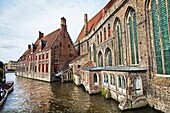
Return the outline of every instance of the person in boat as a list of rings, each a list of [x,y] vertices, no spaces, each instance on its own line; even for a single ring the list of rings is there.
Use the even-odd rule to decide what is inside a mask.
[[[5,67],[3,63],[3,62],[0,61],[0,86],[4,85],[6,81],[5,72],[4,67]]]

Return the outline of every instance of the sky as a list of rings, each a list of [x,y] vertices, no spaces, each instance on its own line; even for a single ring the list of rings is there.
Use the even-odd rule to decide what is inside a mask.
[[[38,31],[39,31],[43,32],[45,36],[46,35],[61,27],[60,26],[61,18],[65,17],[67,21],[67,28],[71,38],[72,38],[73,42],[75,42],[83,26],[84,22],[84,14],[87,13],[88,15],[88,21],[103,8],[109,1],[110,0],[0,0],[0,61],[2,61],[6,63],[10,60],[12,60],[17,61],[20,56],[21,56],[28,47],[28,44],[31,44],[35,42],[38,37]]]

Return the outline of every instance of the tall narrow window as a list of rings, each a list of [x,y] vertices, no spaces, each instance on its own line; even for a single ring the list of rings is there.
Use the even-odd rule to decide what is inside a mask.
[[[106,28],[104,28],[104,40],[106,40]]]
[[[94,55],[93,56],[94,60],[93,58],[94,62],[96,62],[96,53],[97,55],[96,49],[96,45],[97,44],[93,43],[93,53]]]
[[[122,45],[122,41],[121,28],[120,20],[118,20],[117,23],[117,30],[118,44],[118,53],[119,59],[118,57],[119,61],[119,65],[122,65],[123,63],[123,54]]]
[[[98,66],[104,67],[103,66],[103,56],[101,52],[101,50],[98,55]]]
[[[102,42],[102,32],[100,32],[100,42]]]
[[[44,72],[44,64],[42,64],[42,72]]]
[[[48,73],[48,64],[46,64],[46,73]]]
[[[48,59],[48,53],[46,53],[46,59]]]
[[[104,75],[104,83],[108,83],[108,76],[105,72]]]
[[[40,65],[39,63],[38,71],[40,72],[41,63]]]
[[[108,23],[108,37],[112,36],[111,35],[110,23],[109,25]]]
[[[106,66],[112,66],[112,54],[110,49],[108,48],[107,47],[105,54],[105,60]]]
[[[138,44],[137,31],[136,18],[136,14],[134,10],[132,8],[129,12],[128,18],[129,26],[130,41],[130,45],[131,55],[131,63],[134,64],[138,64],[139,62],[138,46]]]
[[[97,80],[97,75],[96,72],[93,76],[94,83],[95,83],[99,82]]]
[[[157,71],[158,74],[170,74],[170,42],[169,29],[170,25],[169,27],[170,19],[170,0],[166,1],[168,0],[152,0],[151,6],[152,16],[153,29],[154,39],[155,53],[156,57]],[[168,20],[169,18],[169,22],[168,24]]]
[[[99,44],[99,35],[97,35],[97,44]]]

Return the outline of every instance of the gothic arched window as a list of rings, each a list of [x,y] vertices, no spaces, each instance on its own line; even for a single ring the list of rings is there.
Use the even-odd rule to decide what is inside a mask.
[[[152,0],[151,4],[152,20],[153,27],[154,43],[156,59],[157,69],[157,73],[160,74],[170,74],[170,30],[169,25],[170,27],[170,0]]]

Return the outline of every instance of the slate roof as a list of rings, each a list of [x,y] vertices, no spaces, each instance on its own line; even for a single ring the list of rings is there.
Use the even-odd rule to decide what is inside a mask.
[[[102,18],[104,14],[105,13],[109,10],[107,9],[111,9],[109,8],[114,4],[116,0],[110,0],[108,4],[102,9],[90,20],[89,19],[88,26],[88,33],[90,33],[96,26]],[[76,41],[76,44],[80,39],[81,41],[84,37],[84,25]]]
[[[139,71],[146,71],[147,69],[147,68],[135,66],[109,66],[105,68],[105,70],[112,71],[120,71],[131,72],[134,71],[132,72]]]
[[[134,66],[115,66],[101,67],[95,66],[93,67],[81,68],[81,70],[92,71],[117,71],[130,72],[143,71],[147,71],[147,68]]]

